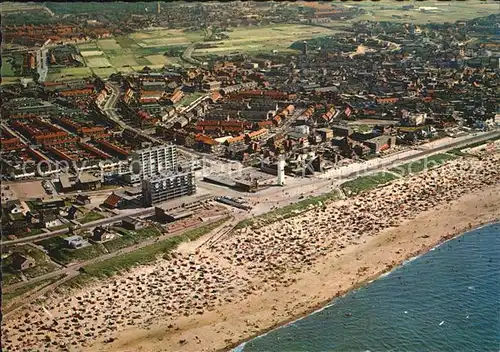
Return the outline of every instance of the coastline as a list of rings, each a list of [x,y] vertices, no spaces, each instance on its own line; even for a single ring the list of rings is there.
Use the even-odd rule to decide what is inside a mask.
[[[34,303],[5,323],[6,342],[14,348],[58,345],[62,351],[225,351],[253,338],[323,308],[334,299],[370,282],[405,262],[468,230],[500,219],[500,176],[497,166],[499,155],[490,154],[480,158],[472,157],[454,160],[430,171],[395,181],[352,198],[329,202],[294,217],[277,221],[257,229],[246,227],[208,248],[180,250],[152,265],[143,266],[72,293],[48,298],[40,304]],[[27,331],[18,327],[21,320],[31,320],[33,328]]]
[[[98,346],[99,350],[108,351],[134,351],[138,350],[157,351],[190,351],[195,347],[201,351],[228,351],[254,338],[304,317],[324,308],[334,300],[368,283],[393,270],[409,259],[423,255],[433,248],[470,230],[500,220],[500,186],[492,186],[483,190],[466,194],[447,205],[441,205],[418,215],[414,220],[408,220],[394,228],[386,229],[363,244],[347,247],[341,257],[346,264],[337,263],[341,260],[331,255],[316,264],[308,272],[299,274],[297,282],[289,287],[279,287],[274,291],[261,293],[258,297],[251,296],[235,304],[229,304],[217,309],[218,314],[206,313],[212,317],[180,317],[175,324],[180,329],[173,332],[166,332],[165,327],[159,326],[146,331],[140,331],[133,329],[119,333],[116,343]],[[195,340],[196,335],[204,342],[202,346],[189,343],[179,345],[178,340]],[[341,283],[337,288],[331,283],[344,274],[349,275],[347,280],[336,280]],[[361,275],[357,270],[370,262],[372,266]],[[254,326],[252,320],[259,321],[258,327],[249,333],[249,327]],[[386,258],[381,258],[381,252],[395,252]],[[305,284],[305,276],[309,276],[315,271],[314,277]],[[413,236],[415,225],[419,228],[418,237]],[[337,270],[327,273],[325,269],[338,266]],[[454,231],[447,231],[447,225],[454,225]],[[357,257],[366,253],[366,260]],[[425,239],[421,235],[423,231],[427,231]],[[281,301],[276,299],[280,297],[285,298]],[[378,266],[374,260],[379,259]],[[233,338],[237,335],[243,338]],[[465,214],[466,209],[471,210]]]
[[[277,329],[282,328],[301,320],[311,315],[319,312],[334,305],[335,300],[344,297],[354,291],[386,276],[398,268],[428,253],[434,249],[439,247],[447,242],[460,237],[470,232],[492,224],[498,223],[500,222],[500,218],[495,219],[484,223],[480,223],[464,230],[466,232],[459,232],[449,237],[447,236],[442,238],[442,240],[435,245],[417,252],[414,256],[407,259],[393,267],[387,270],[384,270],[376,274],[372,277],[368,277],[364,281],[357,283],[349,289],[342,291],[333,297],[323,302],[317,303],[317,305],[302,314],[291,317],[288,319],[271,327],[265,329],[261,332],[253,336],[247,338],[234,344],[218,350],[216,351],[233,351],[238,352],[243,351],[246,343],[256,338],[267,335],[269,333]]]

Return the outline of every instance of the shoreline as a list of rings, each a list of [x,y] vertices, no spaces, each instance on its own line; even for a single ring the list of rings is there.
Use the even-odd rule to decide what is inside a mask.
[[[100,344],[99,349],[105,351],[135,351],[140,349],[150,351],[189,351],[195,348],[201,351],[230,351],[257,337],[296,321],[324,308],[335,300],[378,279],[383,275],[392,271],[414,257],[419,257],[448,241],[476,228],[500,221],[500,210],[496,204],[500,204],[500,185],[494,185],[464,195],[447,204],[441,204],[417,215],[415,219],[407,220],[395,227],[389,228],[374,236],[367,243],[351,245],[339,258],[327,258],[320,260],[309,271],[295,275],[299,278],[296,284],[289,287],[280,286],[274,291],[261,291],[239,302],[226,304],[218,309],[218,313],[205,320],[194,317],[179,317],[174,324],[180,329],[173,332],[164,330],[164,322],[159,322],[158,326],[146,331],[139,331],[133,329],[119,333],[117,341],[107,345]],[[372,272],[359,276],[355,266],[350,272],[357,280],[351,282],[352,276],[343,281],[342,288],[332,285],[336,277],[342,276],[344,271],[358,255],[369,254],[376,258],[376,250],[387,252],[386,263],[375,264],[372,256],[366,260],[373,263]],[[177,341],[181,339],[190,340],[196,336],[202,337],[204,343],[203,347],[189,343],[180,346]],[[337,266],[339,261],[347,261],[346,265],[340,264],[340,268],[324,276],[317,273],[327,267]],[[244,322],[257,319],[260,326],[250,333],[244,333],[249,325]],[[423,223],[428,224],[419,230],[418,241],[414,241],[413,231],[408,231]],[[388,255],[392,250],[398,252],[403,247],[410,248],[401,255]],[[446,219],[453,219],[454,230],[447,230]],[[467,216],[462,216],[463,209],[473,209]],[[303,281],[308,275],[312,279],[310,283],[305,283],[305,290]],[[395,238],[405,242],[389,240],[397,234],[404,234]],[[422,231],[427,231],[428,237],[422,238]],[[233,338],[239,334],[246,335],[242,338]],[[377,243],[385,243],[385,246],[376,246]],[[273,301],[274,297],[282,300],[279,302]],[[367,263],[363,262],[356,266],[362,266]],[[433,220],[429,228],[429,219]],[[301,293],[307,293],[305,299]],[[227,341],[232,335],[233,341]],[[275,303],[276,311],[272,310]],[[314,278],[310,272],[315,272]],[[328,281],[328,285],[322,282]]]
[[[250,341],[256,338],[266,335],[275,330],[286,327],[288,325],[306,318],[311,315],[319,312],[334,305],[335,300],[345,297],[350,293],[373,282],[383,278],[398,268],[407,264],[409,259],[417,259],[425,255],[435,248],[439,247],[447,242],[460,237],[470,232],[486,226],[500,222],[500,218],[496,218],[496,219],[472,225],[463,231],[457,231],[457,233],[450,236],[445,236],[436,244],[425,249],[422,249],[416,252],[411,256],[393,267],[381,271],[371,277],[369,277],[358,283],[346,290],[338,292],[336,295],[325,301],[318,303],[312,308],[307,311],[276,324],[271,327],[264,329],[259,333],[224,348],[216,350],[217,352],[236,351],[243,351],[243,349],[234,350],[243,344],[242,349]]]

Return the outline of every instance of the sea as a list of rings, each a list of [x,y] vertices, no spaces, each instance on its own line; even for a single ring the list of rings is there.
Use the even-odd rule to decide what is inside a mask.
[[[409,260],[376,280],[333,301],[325,307],[305,317],[255,338],[237,347],[234,351],[254,352],[301,351],[357,351],[361,352],[390,351],[448,351],[453,352],[500,351],[500,221],[478,228],[439,245],[423,255]]]

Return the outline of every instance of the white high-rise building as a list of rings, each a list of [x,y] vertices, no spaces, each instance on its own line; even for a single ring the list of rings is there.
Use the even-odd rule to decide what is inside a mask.
[[[131,154],[131,174],[128,182],[137,182],[141,180],[148,179],[159,176],[163,173],[177,169],[177,151],[175,145],[162,145],[158,146],[137,150]]]

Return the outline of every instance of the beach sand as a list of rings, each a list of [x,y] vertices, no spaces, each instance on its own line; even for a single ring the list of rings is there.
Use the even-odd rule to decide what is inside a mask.
[[[326,305],[336,296],[344,295],[348,290],[377,277],[407,259],[426,252],[437,244],[467,230],[492,221],[500,219],[500,186],[492,187],[485,190],[464,195],[454,202],[431,209],[412,220],[406,221],[396,228],[388,229],[358,245],[349,245],[340,252],[327,255],[321,262],[312,266],[309,271],[295,276],[296,281],[288,287],[280,286],[276,290],[258,291],[247,299],[222,306],[215,312],[209,312],[200,317],[184,317],[176,320],[174,324],[180,330],[172,331],[162,326],[155,327],[147,331],[133,330],[119,335],[115,344],[100,346],[103,351],[208,351],[221,350],[239,343],[279,325],[292,321]],[[181,345],[182,339],[188,342]]]
[[[326,204],[303,214],[259,228],[240,230],[214,246],[191,253],[180,253],[169,260],[161,260],[154,265],[143,267],[75,293],[70,297],[51,297],[43,307],[32,303],[24,312],[4,323],[6,344],[18,350],[29,347],[49,347],[53,350],[120,351],[210,351],[226,349],[279,325],[302,316],[325,305],[333,298],[365,282],[373,279],[409,258],[422,253],[439,243],[478,225],[500,219],[500,155],[493,154],[480,157],[460,158],[434,170],[393,182],[389,185],[349,199]],[[26,320],[32,325],[28,332],[24,328]]]

